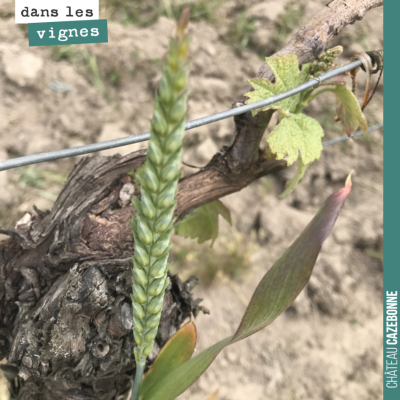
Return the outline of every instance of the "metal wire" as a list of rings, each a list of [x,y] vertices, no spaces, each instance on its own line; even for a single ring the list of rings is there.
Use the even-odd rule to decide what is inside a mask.
[[[86,154],[133,144],[149,140],[150,132],[129,136],[112,140],[60,150],[20,157],[0,162],[0,171],[28,165]],[[328,72],[322,75],[316,80],[313,79],[305,83],[287,91],[260,101],[231,109],[208,116],[203,117],[190,121],[186,123],[185,130],[193,129],[208,124],[228,118],[270,105],[306,90],[316,86],[325,81],[362,65],[361,61],[357,60]]]
[[[330,145],[335,144],[339,142],[347,140],[363,135],[363,131],[361,130],[354,132],[351,137],[349,137],[346,135],[327,141],[326,141],[322,143],[323,147],[326,147]],[[368,128],[367,131],[367,132],[371,132],[377,130],[381,128],[383,128],[383,123],[380,123]]]

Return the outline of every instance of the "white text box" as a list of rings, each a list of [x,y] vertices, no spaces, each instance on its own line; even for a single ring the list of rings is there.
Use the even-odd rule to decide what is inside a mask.
[[[45,0],[15,0],[15,23],[20,24],[63,21],[73,21],[99,19],[99,0],[67,0],[63,1]]]

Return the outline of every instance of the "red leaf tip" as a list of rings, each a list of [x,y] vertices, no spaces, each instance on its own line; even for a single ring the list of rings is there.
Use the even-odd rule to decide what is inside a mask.
[[[348,176],[345,182],[345,187],[351,187],[352,185],[351,175],[353,174],[354,170],[352,170]]]
[[[189,21],[189,14],[190,16],[189,8],[187,7],[183,9],[183,10],[177,24],[177,36],[179,37],[183,37],[187,28]]]

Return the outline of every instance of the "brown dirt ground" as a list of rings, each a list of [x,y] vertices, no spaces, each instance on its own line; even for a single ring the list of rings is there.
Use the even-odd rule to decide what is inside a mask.
[[[211,310],[211,316],[200,316],[196,322],[199,334],[197,352],[233,333],[259,280],[303,229],[327,196],[340,187],[351,170],[355,170],[353,190],[330,236],[324,246],[309,284],[290,309],[268,328],[223,352],[206,372],[180,400],[204,400],[219,388],[218,400],[267,399],[372,400],[382,398],[382,192],[382,131],[374,131],[365,139],[343,142],[325,149],[320,160],[310,167],[302,184],[285,201],[277,200],[285,183],[295,172],[294,168],[259,181],[222,200],[232,211],[233,228],[221,221],[220,235],[213,248],[178,237],[174,238],[174,268],[186,277],[195,271],[204,281],[195,293],[204,299],[204,305]],[[109,22],[109,44],[29,48],[26,29],[14,25],[12,0],[0,0],[0,160],[23,155],[75,146],[148,131],[154,95],[173,22],[159,11],[167,2],[153,2],[158,8],[156,14],[140,8],[135,20],[128,24],[121,9],[103,1],[102,14],[116,19]],[[191,26],[192,37],[191,48],[192,56],[188,118],[192,119],[229,108],[247,88],[246,80],[254,76],[262,60],[261,54],[270,55],[287,41],[293,29],[297,29],[325,5],[326,0],[302,1],[274,0],[220,1],[191,2],[198,14]],[[0,172],[0,225],[12,225],[35,204],[41,209],[50,208],[77,158]],[[345,47],[339,65],[348,62],[353,52],[382,49],[382,8],[368,13],[364,20],[346,28],[332,44]],[[233,121],[227,120],[187,132],[183,159],[191,164],[202,165],[224,144],[230,143]],[[325,130],[325,139],[341,136],[341,128],[334,123],[334,100],[327,95],[323,101],[311,105],[305,112],[319,120]],[[381,82],[375,97],[365,113],[370,126],[383,120]],[[74,87],[70,92],[58,93],[48,86],[57,79]],[[107,151],[101,154],[127,153],[145,147],[145,143]],[[141,13],[154,18],[144,25]]]

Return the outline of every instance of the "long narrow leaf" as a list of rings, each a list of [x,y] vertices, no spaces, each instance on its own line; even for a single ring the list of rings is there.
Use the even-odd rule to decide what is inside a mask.
[[[253,334],[271,323],[292,304],[308,282],[323,243],[328,236],[351,189],[351,181],[347,180],[346,186],[329,197],[317,214],[297,239],[267,273],[263,278],[256,289],[243,317],[239,327],[233,338],[231,344]]]
[[[143,398],[143,400],[172,400],[181,394],[197,380],[223,348],[253,334],[271,323],[290,306],[307,283],[323,243],[328,236],[351,189],[351,181],[349,177],[344,188],[336,192],[329,197],[314,218],[297,239],[283,255],[266,274],[257,287],[235,334],[221,341],[206,349],[174,370],[150,389]]]
[[[188,322],[175,333],[167,342],[158,355],[152,366],[146,375],[140,387],[140,396],[145,396],[148,390],[159,381],[175,369],[190,359],[195,349],[197,338],[197,333],[196,328],[193,322]]]

